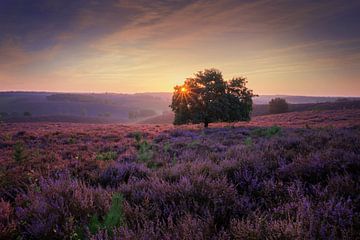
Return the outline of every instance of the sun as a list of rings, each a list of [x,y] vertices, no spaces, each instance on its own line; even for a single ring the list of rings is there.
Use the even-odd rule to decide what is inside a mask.
[[[182,93],[186,93],[187,91],[188,90],[184,87],[182,87],[181,90]]]

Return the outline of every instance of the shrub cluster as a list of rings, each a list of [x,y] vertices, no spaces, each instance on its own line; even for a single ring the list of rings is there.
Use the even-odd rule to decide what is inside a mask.
[[[360,128],[287,129],[278,127],[260,128],[236,128],[212,128],[204,130],[179,129],[166,131],[144,139],[145,134],[128,134],[115,143],[126,147],[127,158],[105,161],[96,161],[90,153],[87,158],[75,151],[73,145],[65,144],[67,154],[61,153],[63,165],[57,165],[55,161],[48,159],[41,160],[41,155],[28,155],[22,166],[11,159],[13,152],[12,145],[0,150],[8,154],[7,170],[2,172],[6,181],[0,189],[0,238],[47,239],[357,239],[360,235],[360,150]],[[85,135],[77,138],[79,148],[87,143],[87,151],[99,152],[103,149],[114,149],[113,137],[99,146]],[[20,138],[27,150],[26,154],[31,154],[33,149],[42,150],[41,136],[33,138],[24,133]],[[21,172],[21,184],[15,183],[9,175]],[[151,158],[143,161],[139,158],[143,151],[152,151]],[[61,138],[61,133],[50,138]],[[149,162],[158,164],[154,168]],[[44,168],[48,160],[52,162]],[[151,148],[143,147],[150,144]]]

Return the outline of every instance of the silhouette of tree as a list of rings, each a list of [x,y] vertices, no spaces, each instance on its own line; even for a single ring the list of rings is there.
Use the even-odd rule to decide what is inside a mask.
[[[172,99],[172,103],[170,106],[175,113],[175,117],[174,124],[203,123],[207,128],[209,123],[222,121],[225,122],[246,121],[250,120],[250,114],[252,110],[252,97],[254,97],[253,91],[246,87],[247,80],[242,77],[234,78],[229,81],[224,81],[222,74],[218,69],[205,69],[204,71],[200,71],[192,78],[186,79],[183,85],[174,87],[174,91]]]
[[[23,116],[27,117],[31,117],[33,115],[31,113],[27,111],[28,112],[25,112],[24,111]]]
[[[271,114],[275,114],[288,112],[288,104],[285,99],[281,98],[274,98],[276,99],[272,99],[269,103],[269,111]]]

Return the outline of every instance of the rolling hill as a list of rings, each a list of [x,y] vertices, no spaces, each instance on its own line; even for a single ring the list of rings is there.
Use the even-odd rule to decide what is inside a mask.
[[[172,118],[169,106],[172,94],[170,93],[138,93],[134,94],[96,93],[62,93],[40,92],[2,92],[0,95],[0,115],[2,119],[7,122],[61,122],[106,123],[172,123]],[[357,108],[360,103],[350,100],[339,103],[335,101],[339,98],[333,97],[315,97],[293,96],[266,95],[254,98],[254,107],[253,116],[268,114],[267,105],[261,103],[266,103],[271,99],[277,97],[284,97],[290,104],[290,111],[302,111],[320,109],[342,109]]]

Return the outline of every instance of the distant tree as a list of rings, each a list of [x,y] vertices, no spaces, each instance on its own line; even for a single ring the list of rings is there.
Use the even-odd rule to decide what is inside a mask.
[[[205,69],[204,71],[200,71],[192,78],[186,79],[183,85],[174,87],[174,90],[171,107],[175,114],[174,124],[178,125],[190,123],[203,123],[206,128],[210,122],[225,122],[246,121],[250,120],[250,114],[252,110],[252,97],[254,97],[253,91],[246,87],[247,80],[242,77],[234,78],[229,81],[224,81],[222,74],[218,69]]]
[[[272,99],[269,103],[269,111],[271,114],[275,114],[288,112],[288,104],[285,99],[281,98],[274,98],[276,99]]]
[[[348,102],[351,100],[348,98],[337,98],[335,102]]]
[[[0,123],[3,123],[5,118],[6,118],[10,115],[6,112],[1,112],[0,115]]]
[[[81,116],[87,116],[88,114],[87,113],[87,109],[86,108],[82,108],[81,111]]]
[[[9,116],[10,115],[6,112],[0,112],[0,117],[1,117],[5,118]]]
[[[23,113],[23,116],[27,117],[31,117],[33,115],[29,112],[27,111]]]

